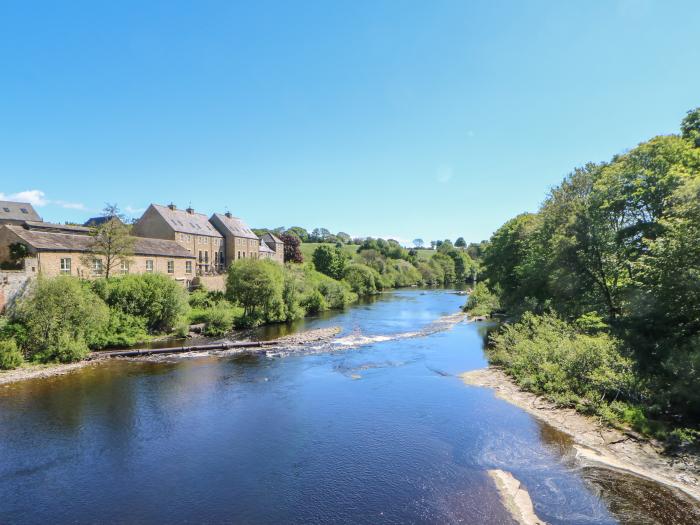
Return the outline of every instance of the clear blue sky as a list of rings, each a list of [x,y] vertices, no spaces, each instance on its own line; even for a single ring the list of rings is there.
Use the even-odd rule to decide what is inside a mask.
[[[459,1],[175,2],[38,2],[4,1],[0,12],[0,193],[7,197],[30,191],[46,221],[84,220],[112,201],[136,215],[151,202],[187,204],[207,213],[228,209],[254,226],[321,226],[358,235],[391,236],[404,240],[464,237],[471,241],[488,237],[502,222],[519,212],[536,209],[548,189],[578,164],[606,159],[654,135],[676,132],[685,111],[700,105],[700,1]]]

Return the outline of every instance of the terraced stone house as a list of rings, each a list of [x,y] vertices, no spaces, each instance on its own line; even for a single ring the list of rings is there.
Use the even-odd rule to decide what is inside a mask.
[[[152,203],[144,213],[132,227],[133,234],[140,237],[170,240],[174,241],[187,250],[196,258],[196,274],[203,275],[218,273],[226,268],[226,248],[224,242],[224,237],[210,222],[206,215],[195,212],[193,208],[179,209],[173,204],[165,206]]]

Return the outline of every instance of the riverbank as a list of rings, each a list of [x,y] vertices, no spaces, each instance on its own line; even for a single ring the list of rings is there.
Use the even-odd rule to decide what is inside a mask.
[[[88,366],[97,366],[102,363],[118,358],[111,358],[107,353],[93,352],[85,360],[74,363],[26,364],[19,368],[6,371],[0,371],[0,386],[21,381],[46,378],[68,374]],[[277,348],[290,349],[327,342],[340,333],[340,327],[330,327],[321,329],[309,330],[276,339]],[[217,351],[213,350],[201,351],[194,350],[178,355],[182,357],[188,357],[208,355],[229,355],[246,352],[251,353],[266,351],[264,347],[259,348],[244,348]],[[145,355],[132,359],[147,360],[162,359],[170,354],[156,356]]]
[[[583,464],[596,464],[631,473],[680,490],[700,501],[700,458],[686,455],[668,455],[661,444],[653,440],[644,438],[631,431],[623,431],[608,427],[595,418],[582,415],[573,409],[561,408],[541,397],[523,390],[503,371],[495,367],[466,372],[460,375],[463,382],[468,385],[494,389],[496,396],[515,405],[562,432],[572,437],[577,461]]]

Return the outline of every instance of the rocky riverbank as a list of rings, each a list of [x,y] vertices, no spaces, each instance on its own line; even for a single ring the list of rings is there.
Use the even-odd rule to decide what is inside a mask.
[[[513,380],[498,368],[491,367],[463,373],[460,377],[468,385],[490,388],[495,391],[496,396],[521,408],[560,431],[570,435],[574,441],[577,460],[584,464],[599,464],[611,468],[631,473],[678,489],[700,501],[700,463],[697,457],[666,454],[661,444],[652,440],[644,438],[631,431],[621,431],[602,424],[595,418],[585,416],[572,409],[561,408],[537,395],[521,390]]]
[[[87,359],[76,363],[62,364],[27,364],[17,369],[6,371],[0,371],[0,386],[20,381],[45,378],[67,374],[88,366],[97,366],[111,359],[108,355],[93,351]],[[338,326],[301,332],[277,339],[274,349],[278,351],[282,349],[289,350],[310,345],[316,345],[328,342],[342,331]],[[195,357],[206,355],[218,355],[223,356],[236,354],[244,352],[263,352],[268,350],[272,347],[259,348],[234,349],[219,351],[210,350],[202,352],[194,350],[186,353],[177,354],[180,358]],[[145,355],[133,358],[125,358],[135,360],[157,360],[172,359],[175,354],[161,354],[163,355],[151,356]]]

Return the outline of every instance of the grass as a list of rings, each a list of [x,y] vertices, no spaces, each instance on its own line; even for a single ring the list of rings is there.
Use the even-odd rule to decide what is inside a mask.
[[[311,261],[314,252],[316,248],[324,244],[332,247],[336,245],[332,243],[302,243],[300,247],[302,253],[305,261]],[[357,251],[358,245],[343,245],[342,249],[345,253],[351,257],[355,255]]]
[[[437,252],[436,250],[426,249],[419,249],[421,250],[416,250],[417,252],[417,257],[418,261],[422,261],[426,262],[430,260]]]

